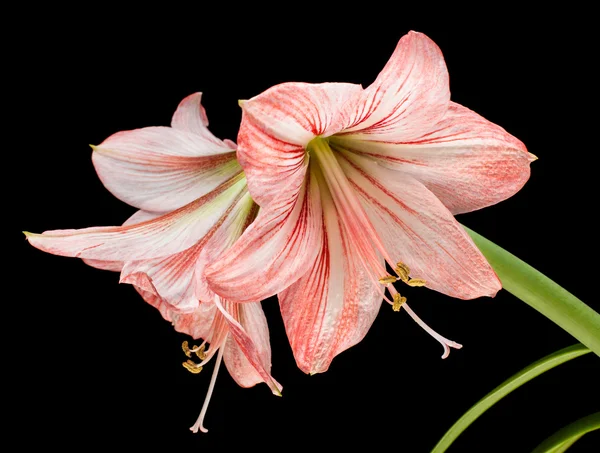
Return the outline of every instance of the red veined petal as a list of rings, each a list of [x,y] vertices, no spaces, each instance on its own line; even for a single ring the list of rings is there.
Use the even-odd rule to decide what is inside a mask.
[[[217,296],[214,304],[227,321],[230,333],[225,345],[224,358],[228,371],[237,383],[243,387],[250,387],[261,382],[265,382],[275,394],[280,395],[282,388],[280,384],[271,377],[271,353],[267,323],[260,303],[236,304],[224,300],[223,305]]]
[[[190,248],[176,254],[155,259],[126,262],[121,273],[121,283],[129,283],[158,295],[174,309],[183,312],[189,312],[195,310],[200,301],[210,301],[214,299],[214,294],[208,287],[204,274],[205,268],[219,252],[230,247],[241,234],[255,205],[247,192],[244,194],[213,227],[211,231]]]
[[[242,103],[243,115],[238,138],[238,158],[247,176],[249,188],[254,200],[262,207],[266,207],[278,197],[291,198],[295,196],[303,183],[307,163],[305,147],[316,135],[330,135],[342,129],[347,122],[341,110],[345,103],[363,92],[359,85],[340,83],[311,84],[301,83],[284,83],[273,87],[253,98]]]
[[[118,261],[127,261],[148,259],[168,256],[190,248],[213,229],[214,225],[221,219],[246,191],[245,180],[241,177],[235,177],[203,197],[173,212],[139,224],[117,227],[95,227],[76,230],[60,230],[48,231],[42,234],[27,234],[28,241],[34,246],[46,252],[59,255],[99,260]]]
[[[343,133],[344,136],[365,140],[384,141],[405,141],[417,138],[428,132],[446,113],[450,97],[448,73],[443,56],[438,46],[424,34],[411,31],[401,38],[392,56],[377,78],[364,92],[359,101],[348,103],[344,108],[344,115],[351,119],[349,126]]]
[[[318,247],[318,256],[308,272],[296,282],[279,294],[280,306],[288,337],[297,363],[300,369],[307,373],[317,373],[326,371],[335,356],[363,339],[378,313],[382,299],[382,294],[365,272],[361,260],[348,229],[343,225],[329,195],[323,194],[323,211],[324,215],[322,240]]]
[[[318,251],[322,233],[321,222],[321,206],[318,186],[313,176],[309,174],[296,197],[290,200],[284,199],[267,209],[261,209],[256,219],[233,246],[217,258],[207,269],[205,274],[211,289],[226,299],[237,302],[253,302],[267,298],[283,290],[308,271]]]
[[[117,272],[121,272],[124,263],[121,261],[112,261],[89,259],[83,259],[82,261],[88,265],[103,270],[108,270]],[[162,214],[149,212],[140,210],[137,211],[123,223],[123,226],[133,225],[138,223],[142,223],[159,217]]]
[[[427,287],[456,298],[470,299],[482,296],[494,296],[502,286],[491,267],[465,231],[438,198],[421,183],[412,177],[383,167],[365,158],[349,153],[343,153],[338,160],[350,182],[363,200],[363,205],[390,256],[408,265],[412,272],[410,276],[426,280]]]
[[[206,118],[200,102],[200,92],[183,99],[173,118],[173,127],[151,127],[115,133],[94,149],[93,162],[99,177],[108,190],[118,198],[133,206],[149,211],[166,212],[176,209],[206,194],[241,171],[239,164],[235,160],[235,147],[216,138],[208,130],[205,124]]]
[[[438,197],[453,214],[457,214],[476,210],[499,202],[515,194],[528,180],[530,173],[530,163],[536,157],[528,153],[523,143],[497,125],[493,124],[476,113],[458,104],[451,102],[445,117],[430,131],[414,142],[402,143],[388,143],[363,141],[359,140],[333,139],[333,145],[364,154],[379,161],[383,165],[410,175],[421,182]]]
[[[169,309],[168,311],[174,327],[176,331],[189,335],[195,339],[209,340],[215,316],[221,316],[213,303],[200,304],[192,313],[182,313],[172,310],[170,306],[166,305]]]

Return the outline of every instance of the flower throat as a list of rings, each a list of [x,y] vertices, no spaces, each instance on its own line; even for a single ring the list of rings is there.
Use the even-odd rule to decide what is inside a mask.
[[[446,358],[450,352],[450,347],[460,349],[461,345],[440,335],[423,322],[406,303],[406,298],[399,293],[393,284],[400,281],[412,287],[421,287],[426,285],[426,280],[410,277],[410,269],[408,265],[398,260],[394,260],[390,257],[373,225],[369,219],[355,191],[340,165],[335,151],[331,148],[328,138],[316,137],[306,147],[309,159],[309,170],[316,180],[320,191],[323,210],[333,210],[339,218],[340,228],[344,229],[348,237],[352,238],[352,246],[356,247],[363,267],[368,277],[384,299],[391,305],[394,311],[400,311],[402,307],[421,327],[442,344],[444,351],[442,358]],[[390,275],[386,268],[386,261],[396,274]],[[389,292],[391,298],[387,296],[385,290]]]

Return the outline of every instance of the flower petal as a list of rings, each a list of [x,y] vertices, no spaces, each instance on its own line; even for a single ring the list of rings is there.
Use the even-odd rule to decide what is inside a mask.
[[[266,209],[261,209],[256,219],[233,246],[219,257],[207,268],[205,275],[212,290],[226,299],[237,302],[253,302],[264,299],[278,293],[306,273],[317,255],[322,233],[321,222],[321,206],[318,186],[313,176],[309,175],[294,200],[280,200],[278,204]]]
[[[401,38],[392,56],[377,78],[364,92],[358,103],[348,103],[344,109],[344,115],[351,118],[350,127],[343,131],[346,135],[364,140],[395,141],[407,141],[421,136],[431,129],[444,115],[447,109],[450,97],[448,73],[443,56],[439,48],[433,41],[423,34],[411,31]]]
[[[439,199],[421,183],[409,175],[402,175],[367,159],[351,153],[344,153],[339,157],[339,161],[348,179],[363,200],[365,209],[391,257],[408,265],[412,272],[410,276],[426,280],[427,287],[456,298],[470,299],[482,296],[494,296],[502,286],[491,267],[465,231]]]
[[[166,127],[148,127],[146,128],[116,133],[94,148],[92,159],[99,177],[106,188],[118,198],[131,205],[148,211],[165,212],[177,209],[209,192],[242,170],[235,160],[234,149],[214,137],[207,131],[205,136],[190,132]]]
[[[140,260],[168,256],[190,248],[209,233],[246,191],[246,185],[243,177],[239,176],[226,182],[210,193],[199,199],[173,212],[143,223],[118,227],[96,227],[77,230],[60,230],[48,231],[42,234],[27,234],[28,241],[34,246],[49,253],[65,256],[113,261],[125,261]]]
[[[192,313],[180,313],[169,309],[169,314],[173,321],[173,324],[176,331],[189,335],[195,339],[209,340],[215,316],[221,316],[213,302],[199,305]]]
[[[108,270],[110,271],[121,272],[124,264],[122,261],[110,261],[90,259],[83,259],[82,261],[88,265],[103,270]],[[133,225],[138,223],[142,223],[156,218],[160,216],[160,214],[140,210],[137,211],[123,223],[123,226]]]
[[[121,283],[128,283],[158,295],[175,310],[183,312],[190,312],[196,309],[200,301],[212,301],[215,294],[209,289],[204,275],[204,271],[209,262],[222,251],[230,247],[241,234],[253,209],[254,204],[247,191],[217,223],[210,232],[191,247],[181,252],[168,256],[154,259],[126,262],[121,273]]]
[[[349,100],[361,94],[362,88],[358,85],[339,83],[311,84],[300,83],[285,83],[276,86],[253,98],[242,103],[243,115],[238,138],[238,158],[248,178],[249,189],[255,201],[262,207],[268,206],[274,198],[283,197],[289,198],[296,195],[303,181],[307,163],[305,148],[309,141],[318,135],[330,135],[342,129],[347,122],[341,111],[342,106]]]
[[[207,115],[204,108],[201,104],[202,93],[198,92],[188,96],[181,101],[172,118],[171,127],[180,130],[195,133],[199,135],[203,135],[207,129],[209,124]]]
[[[323,239],[318,248],[318,256],[310,270],[296,282],[279,294],[281,310],[287,333],[297,364],[302,371],[313,374],[326,371],[335,356],[363,339],[378,313],[383,295],[365,273],[351,236],[340,221],[330,196],[323,195],[324,228]]]
[[[250,387],[265,381],[275,395],[281,395],[282,386],[271,377],[271,352],[267,322],[260,303],[236,304],[224,300],[222,305],[217,296],[215,302],[216,307],[228,322],[230,334],[225,345],[224,358],[228,371],[237,383],[243,387]],[[233,312],[237,316],[231,316]]]
[[[139,293],[146,302],[158,309],[163,318],[168,321],[173,323],[172,311],[169,305],[164,302],[161,298],[152,292],[148,292],[136,287],[137,292]]]
[[[334,140],[340,147],[364,154],[379,161],[382,165],[401,171],[420,181],[439,198],[453,214],[468,212],[492,205],[508,198],[520,190],[530,176],[530,162],[536,159],[532,154],[528,153],[523,143],[508,133],[503,128],[488,121],[476,113],[458,104],[451,102],[446,116],[427,134],[414,143],[381,143],[353,140]]]

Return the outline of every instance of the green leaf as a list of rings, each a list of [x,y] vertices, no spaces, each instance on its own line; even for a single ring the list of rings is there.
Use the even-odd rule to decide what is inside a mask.
[[[550,319],[593,351],[596,355],[600,356],[600,315],[576,297],[542,274],[515,256],[468,228],[464,227],[475,243],[484,255],[497,274],[505,289]]]
[[[585,434],[595,430],[600,429],[600,412],[598,412],[582,418],[564,427],[548,438],[534,449],[531,453],[563,453],[579,439]]]
[[[446,433],[433,449],[431,453],[441,453],[445,451],[464,430],[484,412],[505,396],[525,383],[548,370],[565,362],[590,352],[591,351],[581,344],[577,344],[563,349],[549,355],[528,366],[505,381],[489,393],[464,414]]]

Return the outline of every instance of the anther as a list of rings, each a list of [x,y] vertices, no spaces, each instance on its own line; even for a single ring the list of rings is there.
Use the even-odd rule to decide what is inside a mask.
[[[396,265],[395,271],[398,275],[401,280],[406,283],[409,279],[410,269],[407,265],[399,261]]]
[[[395,293],[393,297],[393,302],[392,309],[397,312],[401,310],[402,305],[407,301],[407,298],[402,296],[398,293]]]
[[[205,352],[205,345],[203,344],[200,346],[194,346],[191,350],[192,353],[193,351],[200,360],[205,360],[207,356]]]
[[[183,367],[187,369],[190,372],[194,374],[198,374],[202,371],[203,367],[198,364],[197,364],[191,360],[187,360],[187,361],[182,363]]]
[[[397,281],[397,278],[393,276],[389,275],[387,276],[386,276],[379,278],[379,283],[387,285],[393,283]]]
[[[410,280],[406,282],[409,286],[414,287],[422,287],[426,285],[426,281],[422,279],[410,279]]]
[[[182,349],[185,355],[189,358],[191,358],[191,352],[189,346],[188,341],[184,341],[182,344]]]

